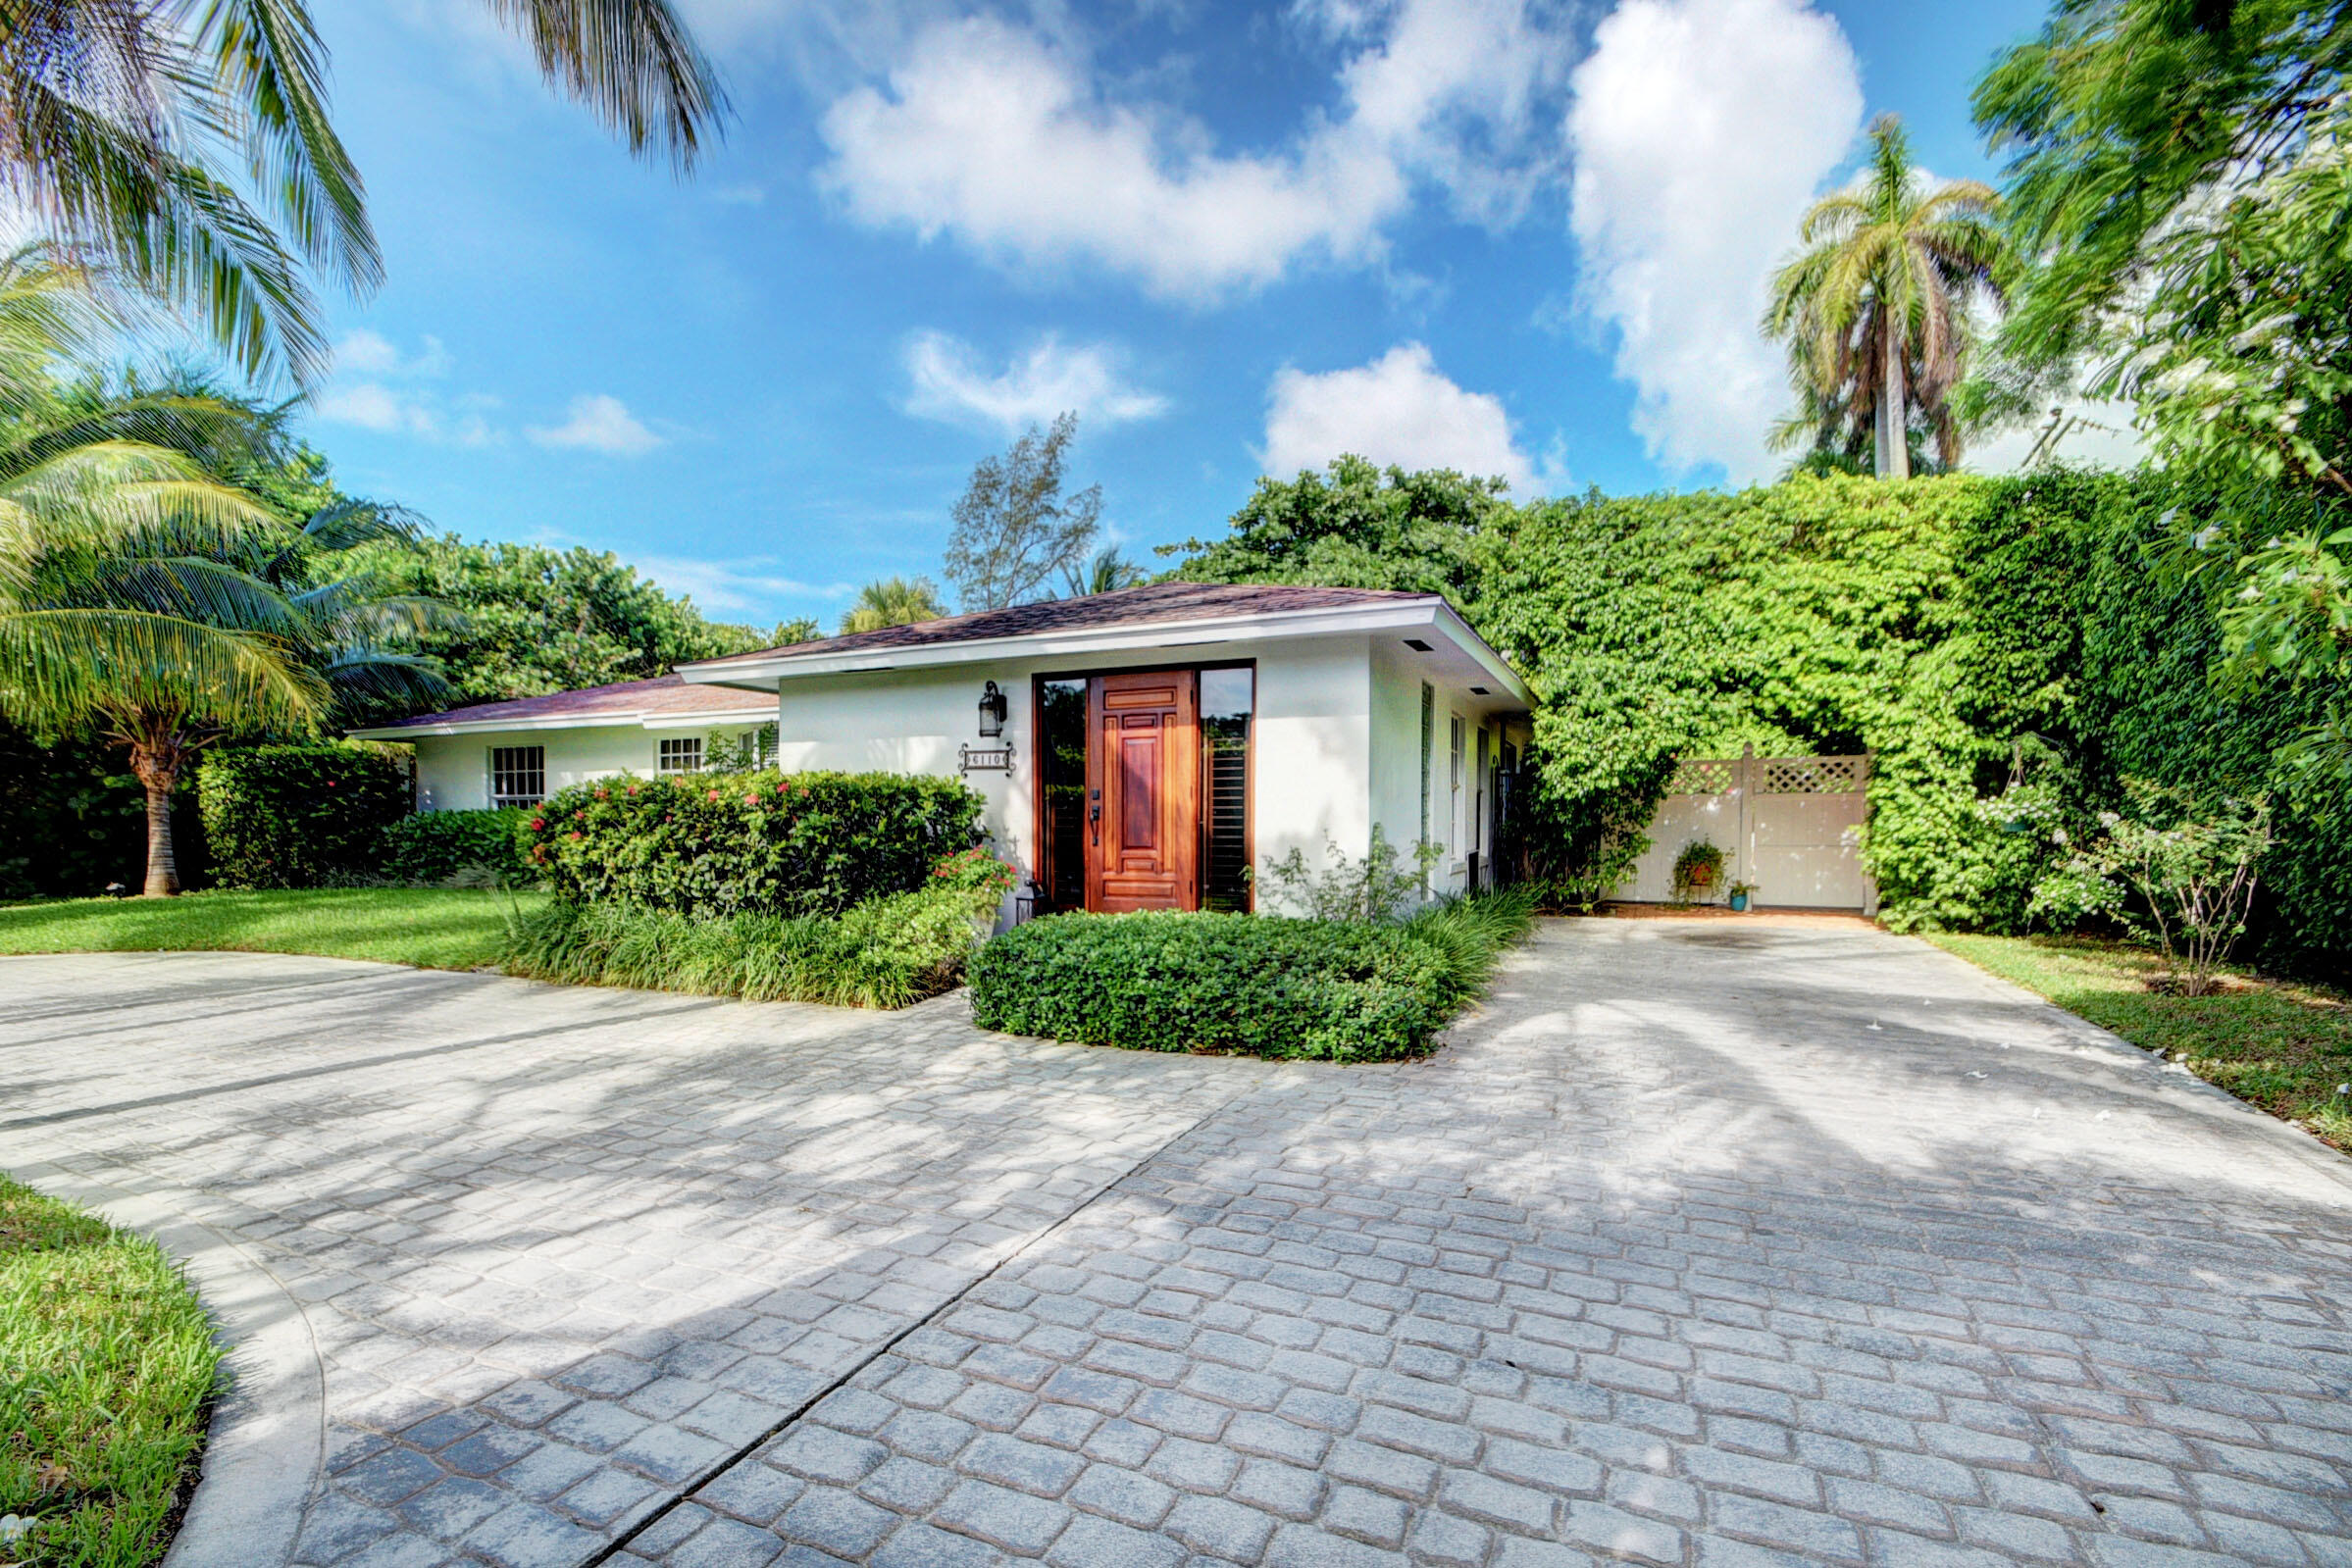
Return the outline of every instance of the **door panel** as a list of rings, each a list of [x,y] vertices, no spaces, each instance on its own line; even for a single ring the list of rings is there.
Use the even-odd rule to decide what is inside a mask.
[[[1198,907],[1197,844],[1199,748],[1196,673],[1188,671],[1136,673],[1097,677],[1090,682],[1091,730],[1095,742],[1089,749],[1088,909],[1111,913],[1143,909],[1194,909]]]

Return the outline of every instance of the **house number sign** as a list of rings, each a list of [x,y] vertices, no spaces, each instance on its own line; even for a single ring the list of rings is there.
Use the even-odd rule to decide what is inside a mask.
[[[1011,746],[977,748],[964,744],[959,747],[960,771],[965,774],[983,771],[1000,771],[1009,776],[1013,771],[1013,750]]]

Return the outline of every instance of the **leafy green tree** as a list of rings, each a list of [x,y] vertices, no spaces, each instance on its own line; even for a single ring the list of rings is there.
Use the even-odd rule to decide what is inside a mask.
[[[2283,0],[2066,0],[2036,39],[2006,52],[1977,86],[1974,109],[1995,149],[2009,155],[2008,199],[2020,246],[2034,258],[2000,336],[2003,392],[2012,404],[2073,388],[2136,402],[2140,426],[2179,485],[2168,565],[2186,576],[2224,579],[2230,602],[2212,676],[2245,695],[2267,676],[2320,694],[2325,711],[2282,750],[2305,795],[2338,798],[2352,772],[2352,7]]]
[[[0,165],[13,202],[127,283],[193,311],[248,374],[282,364],[307,380],[324,369],[325,350],[303,262],[359,293],[377,286],[383,269],[358,172],[333,129],[326,108],[327,52],[303,0],[35,0],[11,7],[0,28]],[[493,17],[529,41],[543,76],[618,131],[635,151],[659,146],[684,169],[715,130],[725,107],[716,76],[668,0],[486,0]],[[250,205],[241,186],[260,192],[268,215]]]
[[[749,627],[708,621],[687,597],[673,597],[609,552],[510,543],[469,542],[451,534],[382,543],[362,552],[361,563],[387,590],[444,603],[457,615],[419,632],[416,651],[435,657],[449,674],[448,699],[458,703],[486,702],[658,677],[680,663],[778,644],[793,625],[769,634]],[[364,717],[378,723],[412,712],[387,701]]]
[[[940,601],[938,586],[927,577],[906,578],[895,576],[866,583],[841,621],[841,634],[845,635],[942,618],[948,613]]]
[[[1908,479],[1914,416],[1931,433],[1943,467],[1958,463],[1964,440],[1954,402],[1975,337],[1969,315],[1982,299],[1997,297],[2005,260],[1997,194],[1980,182],[1962,179],[1929,188],[1912,164],[1908,138],[1890,114],[1872,124],[1869,174],[1863,185],[1826,195],[1808,212],[1799,230],[1804,248],[1775,274],[1764,325],[1768,334],[1787,343],[1802,408],[1781,430],[1782,439],[1854,455],[1866,444],[1879,477]]]
[[[1063,496],[1067,451],[1077,432],[1077,416],[1065,411],[1045,432],[1032,426],[1003,457],[989,456],[975,467],[965,493],[956,503],[944,570],[964,612],[997,609],[1048,595],[1055,577],[1077,573],[1099,529],[1101,493],[1099,484]]]
[[[1191,539],[1164,552],[1189,551],[1176,574],[1187,581],[1287,582],[1442,593],[1465,609],[1478,596],[1481,535],[1513,513],[1499,480],[1466,478],[1451,471],[1383,470],[1359,457],[1343,455],[1320,474],[1304,471],[1292,481],[1260,478],[1252,498],[1232,517],[1226,537],[1213,540]]]

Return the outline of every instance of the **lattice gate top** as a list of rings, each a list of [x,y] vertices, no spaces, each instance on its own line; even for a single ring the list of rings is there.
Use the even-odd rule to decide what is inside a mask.
[[[1728,793],[1745,785],[1756,793],[1801,795],[1863,793],[1868,775],[1868,756],[1832,756],[1763,758],[1750,755],[1739,758],[1680,758],[1666,787],[1670,795],[1711,795]]]

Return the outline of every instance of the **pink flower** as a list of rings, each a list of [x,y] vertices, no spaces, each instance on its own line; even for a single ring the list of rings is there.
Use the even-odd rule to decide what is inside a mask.
[[[577,841],[582,839],[584,835],[579,831],[574,831],[568,834],[568,837],[573,840]]]
[[[544,831],[546,824],[544,817],[536,817],[531,820],[530,827],[533,831]]]
[[[721,791],[715,788],[708,791],[708,798],[714,802],[718,801],[721,797]]]

